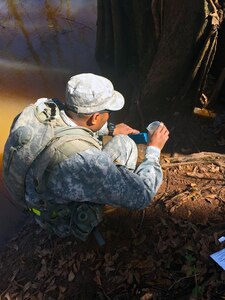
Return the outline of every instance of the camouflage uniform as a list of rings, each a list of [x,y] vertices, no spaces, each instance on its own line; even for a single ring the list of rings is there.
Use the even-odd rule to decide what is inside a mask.
[[[152,199],[157,191],[162,181],[162,172],[159,162],[160,150],[151,146],[147,147],[145,158],[135,171],[138,151],[136,145],[127,135],[117,135],[110,140],[101,150],[93,147],[81,152],[74,154],[53,167],[50,172],[45,173],[43,177],[43,187],[41,191],[37,191],[35,186],[34,177],[35,168],[40,162],[37,160],[26,176],[26,194],[25,198],[28,206],[44,210],[51,210],[51,208],[62,211],[63,218],[56,218],[54,222],[51,222],[51,230],[60,236],[65,236],[70,234],[71,225],[68,217],[66,217],[69,211],[75,209],[77,203],[85,202],[98,204],[102,205],[107,204],[116,207],[125,207],[131,209],[144,209]],[[61,123],[57,126],[74,126],[74,123],[62,112],[62,118]],[[37,221],[42,227],[46,227],[40,218],[36,217]]]
[[[116,135],[104,147],[96,137],[109,133],[105,125],[99,132],[94,133],[88,128],[78,126],[65,114],[64,107],[69,113],[92,115],[109,111],[118,111],[124,106],[125,100],[122,94],[114,90],[112,83],[104,77],[88,73],[72,76],[67,84],[65,105],[56,99],[40,98],[35,104],[25,108],[18,118],[16,117],[4,150],[3,177],[8,188],[16,201],[33,213],[36,220],[43,227],[60,236],[66,236],[72,234],[84,241],[102,219],[102,207],[106,204],[116,207],[125,207],[131,209],[142,209],[146,207],[154,196],[162,181],[162,172],[159,162],[160,150],[154,147],[147,147],[145,158],[136,170],[137,152],[136,144],[126,135]]]

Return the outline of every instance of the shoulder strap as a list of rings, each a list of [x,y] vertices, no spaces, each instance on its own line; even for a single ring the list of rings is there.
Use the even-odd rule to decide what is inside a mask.
[[[92,131],[82,127],[72,127],[70,128],[63,128],[56,133],[55,136],[56,139],[53,142],[51,146],[55,149],[61,154],[59,155],[54,155],[49,164],[48,165],[48,170],[49,170],[53,167],[72,155],[76,153],[84,151],[90,148],[90,147],[94,147],[100,150],[101,150],[101,147],[98,140],[97,139],[93,137],[93,135]]]
[[[51,143],[43,152],[40,157],[34,165],[34,179],[36,183],[36,188],[40,193],[42,189],[42,180],[45,172],[51,170],[55,166],[67,158],[76,153],[87,150],[91,147],[94,147],[100,150],[101,147],[97,139],[90,135],[90,133],[93,135],[91,131],[85,128],[81,127],[64,127],[66,128],[61,128],[56,131],[54,140]]]
[[[86,141],[87,142],[93,146],[99,149],[101,149],[101,147],[99,141],[93,136],[93,132],[90,130],[84,127],[78,126],[74,127],[61,127],[55,130],[55,136],[54,140],[57,139],[67,136],[69,140],[70,139],[69,136],[73,136],[73,139]]]

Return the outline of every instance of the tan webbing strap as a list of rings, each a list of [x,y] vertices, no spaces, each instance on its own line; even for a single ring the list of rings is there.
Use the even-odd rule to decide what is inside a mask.
[[[74,135],[68,136],[68,135],[61,137],[52,143],[51,147],[53,147],[56,149],[55,154],[48,165],[48,170],[49,170],[53,167],[72,155],[79,152],[82,152],[90,148],[90,147],[94,147],[100,150],[102,148],[101,147],[98,142],[96,142],[93,138],[89,136],[79,135]]]
[[[61,155],[55,155],[55,157],[51,161],[48,167],[48,169],[59,163],[68,157],[76,153],[84,151],[88,149],[93,146],[101,151],[101,147],[98,140],[97,139],[93,137],[93,132],[86,128],[77,126],[75,127],[69,127],[61,128],[55,131],[55,135],[56,141],[53,142],[52,145],[60,154]]]
[[[34,171],[34,176],[36,184],[36,190],[40,192],[42,191],[42,179],[46,170],[49,172],[52,168],[72,155],[76,153],[84,151],[90,148],[90,147],[94,147],[100,150],[101,147],[98,141],[92,136],[90,134],[88,129],[83,130],[83,128],[75,127],[67,128],[60,130],[56,133],[55,138],[51,143],[43,152],[40,157],[35,164],[33,169]]]

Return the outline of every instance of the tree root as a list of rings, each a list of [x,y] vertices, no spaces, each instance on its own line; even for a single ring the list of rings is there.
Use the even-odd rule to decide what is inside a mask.
[[[162,163],[162,168],[174,167],[175,166],[186,165],[198,162],[199,163],[213,163],[223,168],[225,168],[225,155],[212,152],[199,152],[201,153],[196,153],[185,156],[180,157],[166,158],[166,162],[164,163]]]

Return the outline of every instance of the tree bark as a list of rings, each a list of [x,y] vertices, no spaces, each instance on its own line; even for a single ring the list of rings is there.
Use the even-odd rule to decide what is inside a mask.
[[[150,117],[156,118],[156,116],[181,111],[191,110],[199,101],[216,53],[218,32],[223,14],[221,7],[217,0],[131,0],[98,0],[98,18],[97,35],[96,56],[100,64],[108,68],[102,68],[103,74],[113,79],[117,86],[122,81],[123,85],[127,83],[127,90],[122,90],[127,99],[130,110],[130,116],[138,117],[143,126]],[[107,40],[109,36],[114,38],[109,43],[113,49],[107,46]],[[109,18],[111,26],[106,25]]]

